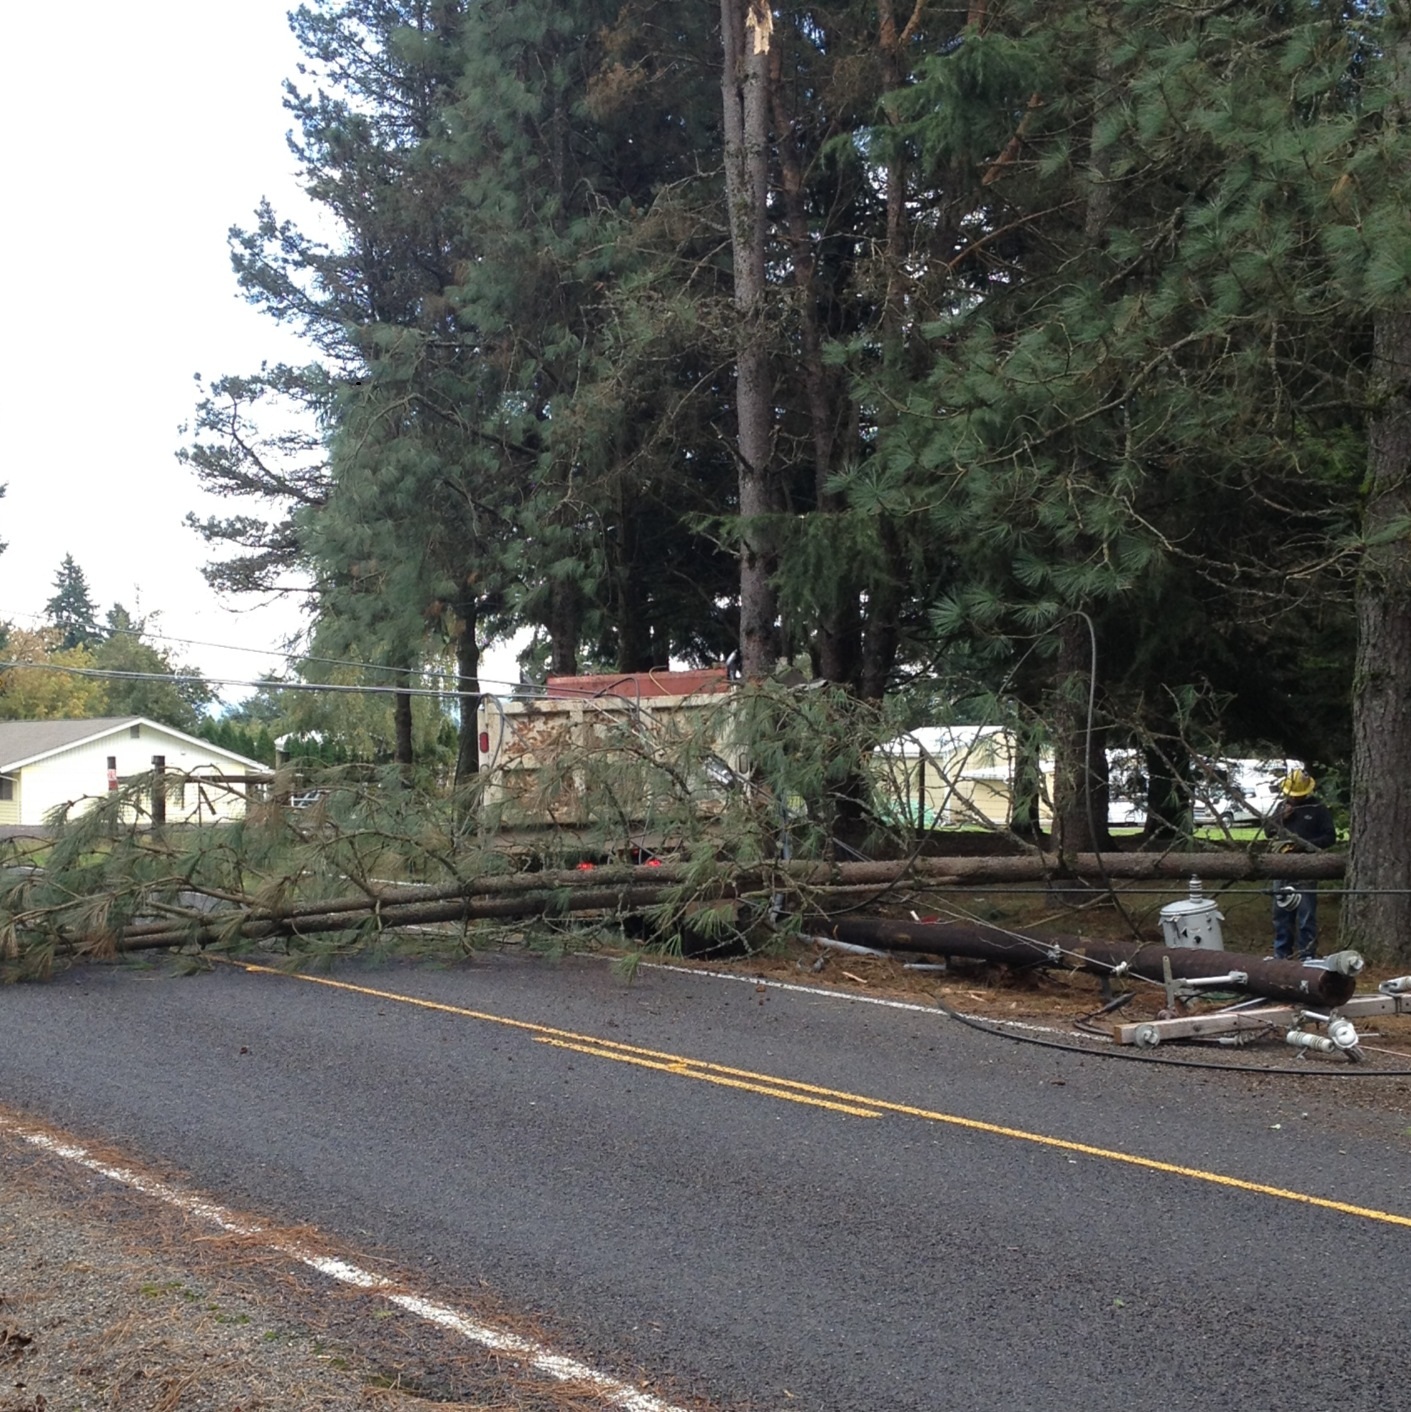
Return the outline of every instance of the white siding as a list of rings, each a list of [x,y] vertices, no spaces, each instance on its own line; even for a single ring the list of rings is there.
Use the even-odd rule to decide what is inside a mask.
[[[119,781],[150,772],[154,755],[164,755],[167,774],[243,774],[249,768],[244,761],[233,758],[213,746],[202,747],[144,724],[139,738],[131,738],[128,729],[51,754],[21,769],[16,786],[19,824],[41,824],[50,810],[72,801],[80,809],[91,806],[108,791],[107,759],[115,756]],[[207,822],[244,816],[243,787],[209,784],[201,787],[194,781],[186,784],[184,803],[174,787],[168,799],[167,816],[169,822]]]

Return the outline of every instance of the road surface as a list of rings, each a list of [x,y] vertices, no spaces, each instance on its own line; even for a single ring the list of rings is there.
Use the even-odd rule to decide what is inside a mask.
[[[981,1409],[1390,1409],[1411,1404],[1406,1355],[1411,1218],[1404,1080],[1381,1079],[1386,1105],[1332,1077],[1287,1079],[1158,1067],[1019,1045],[975,1032],[934,1011],[664,968],[642,968],[630,983],[603,960],[494,957],[458,965],[346,964],[316,978],[220,964],[211,974],[179,979],[162,966],[94,966],[0,992],[0,1105],[173,1171],[210,1198],[290,1224],[312,1223],[346,1248],[392,1255],[429,1290],[480,1288],[539,1323],[567,1353],[611,1374],[671,1386],[689,1405],[840,1412]]]

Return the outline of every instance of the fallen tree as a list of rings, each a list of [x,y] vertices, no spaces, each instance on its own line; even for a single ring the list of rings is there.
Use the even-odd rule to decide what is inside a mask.
[[[895,862],[826,863],[777,861],[765,866],[733,868],[726,863],[687,862],[482,875],[443,884],[367,886],[339,897],[299,898],[277,889],[271,894],[247,896],[186,881],[171,901],[154,896],[149,907],[164,914],[113,926],[103,917],[93,926],[46,917],[45,929],[64,950],[95,952],[235,944],[347,932],[384,931],[416,926],[690,906],[765,896],[793,911],[816,905],[831,889],[890,888],[998,881],[1185,879],[1193,875],[1221,880],[1270,879],[1289,872],[1288,856],[1204,852],[1200,853],[1069,855],[1036,853],[1017,857],[927,858]],[[1341,876],[1343,856],[1322,853],[1297,859],[1299,875],[1324,879]],[[24,913],[11,917],[12,936],[25,929]]]

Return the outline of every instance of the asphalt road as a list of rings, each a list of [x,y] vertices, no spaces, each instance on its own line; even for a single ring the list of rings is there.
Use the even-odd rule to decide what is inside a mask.
[[[433,1289],[487,1288],[503,1303],[541,1319],[559,1345],[610,1373],[665,1378],[678,1393],[735,1409],[985,1409],[1380,1409],[1411,1406],[1405,1339],[1411,1304],[1411,1136],[1393,1107],[1350,1103],[1347,1083],[1158,1068],[1011,1044],[929,1013],[667,970],[643,969],[630,985],[602,961],[495,958],[454,967],[346,965],[321,981],[231,969],[180,980],[161,968],[96,967],[0,992],[0,1103],[176,1170],[215,1199],[293,1223],[311,1222],[354,1249],[393,1253]]]

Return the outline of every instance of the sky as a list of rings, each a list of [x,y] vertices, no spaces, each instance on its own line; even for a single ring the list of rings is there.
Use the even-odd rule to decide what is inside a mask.
[[[253,509],[204,495],[176,455],[198,400],[194,374],[210,378],[307,356],[297,339],[239,298],[226,240],[231,225],[248,226],[259,200],[268,196],[279,214],[309,222],[289,146],[281,83],[295,74],[299,55],[286,20],[288,0],[72,0],[60,10],[19,6],[6,21],[10,73],[0,89],[11,193],[0,234],[6,282],[0,482],[7,486],[0,512],[0,620],[36,627],[66,554],[83,570],[100,619],[116,601],[141,617],[175,659],[214,678],[249,681],[284,664],[276,652],[304,622],[294,602],[219,598],[200,575],[210,550],[184,519]],[[236,686],[221,693],[227,702],[249,693]],[[487,678],[502,665],[492,653],[484,667]]]

